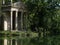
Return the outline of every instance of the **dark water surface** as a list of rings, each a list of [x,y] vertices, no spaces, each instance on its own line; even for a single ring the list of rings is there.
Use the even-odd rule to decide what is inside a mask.
[[[38,38],[40,37],[33,37],[35,38],[27,37],[22,37],[22,38],[18,36],[16,37],[0,37],[0,45],[60,45],[60,36],[47,37],[42,38],[44,37],[42,37]]]

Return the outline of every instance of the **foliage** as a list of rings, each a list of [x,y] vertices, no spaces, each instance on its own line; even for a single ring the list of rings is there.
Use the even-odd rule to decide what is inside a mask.
[[[58,26],[59,28],[60,26],[57,25],[59,25],[58,21],[59,23],[59,19],[57,15],[60,15],[58,14],[59,8],[59,1],[57,0],[47,0],[49,1],[41,0],[23,0],[26,5],[27,5],[28,15],[29,22],[30,28],[33,32],[34,31],[39,32],[37,33],[43,32],[43,35],[45,35],[47,31],[47,34],[49,32],[53,34],[57,33],[59,30]]]

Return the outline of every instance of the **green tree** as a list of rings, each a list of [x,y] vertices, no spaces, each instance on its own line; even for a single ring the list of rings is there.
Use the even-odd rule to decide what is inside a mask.
[[[56,20],[57,13],[59,9],[55,7],[58,7],[59,5],[58,1],[59,2],[58,0],[46,0],[48,1],[42,0],[23,0],[26,5],[27,5],[28,15],[29,22],[30,28],[32,31],[35,31],[39,33],[40,36],[40,33],[43,33],[43,36],[45,36],[47,31],[51,32],[49,33],[53,32],[56,33],[53,31],[57,31],[59,29],[56,27],[58,22]]]

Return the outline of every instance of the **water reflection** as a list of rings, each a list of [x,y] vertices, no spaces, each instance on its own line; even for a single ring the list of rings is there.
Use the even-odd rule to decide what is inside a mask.
[[[1,42],[5,44],[3,45],[18,45],[17,41],[18,43],[17,39],[3,39],[3,42]]]
[[[7,39],[9,38],[0,39],[0,44],[3,45],[24,45],[25,44],[27,40],[24,39],[26,38],[20,39],[18,39],[18,36],[17,38],[13,38]],[[27,39],[28,39],[28,38],[27,37]]]
[[[16,37],[18,38],[6,38],[0,39],[0,45],[60,45],[60,37],[51,37],[41,38],[37,37],[33,38],[25,37],[27,38],[22,37],[24,38],[20,38]]]
[[[7,45],[8,40],[6,39],[4,39],[4,45]]]

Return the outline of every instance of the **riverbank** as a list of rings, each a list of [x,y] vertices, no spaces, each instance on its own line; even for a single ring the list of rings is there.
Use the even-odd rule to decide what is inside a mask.
[[[37,37],[38,35],[39,34],[34,32],[28,31],[0,31],[0,36],[17,36],[26,37],[24,36],[31,37]]]

